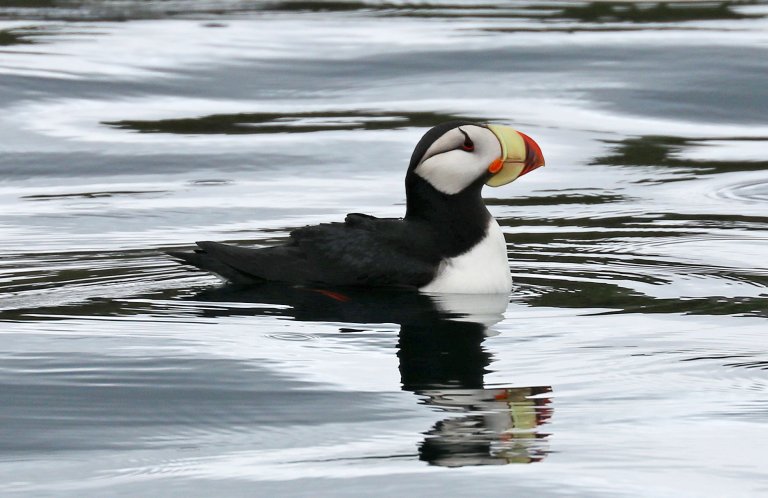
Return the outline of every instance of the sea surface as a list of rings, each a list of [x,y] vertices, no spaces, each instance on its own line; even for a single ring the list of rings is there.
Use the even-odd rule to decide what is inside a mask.
[[[383,1],[3,0],[0,4],[0,495],[74,497],[157,496],[359,497],[422,496],[735,497],[768,495],[768,2],[606,3],[551,1],[490,2],[465,0]],[[404,213],[403,179],[411,151],[423,132],[439,122],[457,118],[509,124],[537,139],[548,165],[509,185],[484,193],[505,234],[515,287],[510,296],[444,296],[384,291],[346,293],[268,285],[250,289],[224,285],[214,276],[178,264],[163,253],[207,240],[262,246],[284,242],[293,228],[341,219],[350,211],[396,218]]]

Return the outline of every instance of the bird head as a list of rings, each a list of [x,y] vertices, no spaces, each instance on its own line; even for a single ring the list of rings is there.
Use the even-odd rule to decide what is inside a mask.
[[[443,194],[453,195],[480,181],[488,186],[497,187],[509,183],[535,169],[544,165],[544,159],[540,148],[536,142],[526,135],[507,126],[492,124],[482,124],[455,121],[438,125],[427,132],[417,145],[412,156],[408,174],[417,175]]]

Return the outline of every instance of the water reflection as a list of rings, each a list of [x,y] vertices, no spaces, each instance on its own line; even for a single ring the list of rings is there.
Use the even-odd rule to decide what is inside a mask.
[[[0,30],[0,47],[5,46],[24,44],[28,44],[35,43],[30,40],[24,37],[24,35],[14,30]]]
[[[583,22],[625,22],[642,23],[665,22],[669,23],[702,20],[713,20],[742,19],[754,17],[737,11],[732,8],[738,7],[739,3],[726,1],[722,2],[675,2],[671,3],[663,2],[638,5],[627,2],[606,2],[600,1],[587,4],[567,5],[558,13],[557,17],[568,18]]]
[[[487,2],[395,2],[385,0],[343,0],[339,1],[319,0],[280,0],[264,2],[233,0],[226,2],[197,2],[190,0],[177,0],[173,2],[158,0],[144,0],[140,2],[98,2],[81,0],[5,0],[0,7],[0,15],[11,18],[22,17],[38,17],[58,19],[92,19],[116,21],[147,18],[175,18],[193,15],[216,15],[253,12],[300,13],[372,13],[380,17],[473,18],[569,20],[580,23],[678,23],[702,20],[737,20],[754,18],[760,16],[740,12],[739,7],[753,2],[732,1],[701,1],[691,0],[667,2],[643,2],[639,5],[621,1],[577,2],[513,2],[506,4]],[[216,27],[220,27],[221,23],[209,23]]]
[[[617,142],[609,142],[616,145],[611,155],[594,159],[591,164],[600,164],[614,166],[644,166],[674,168],[680,169],[681,177],[669,179],[665,181],[677,181],[690,179],[692,175],[717,174],[738,171],[764,171],[768,166],[768,161],[762,160],[741,161],[727,160],[702,160],[681,158],[677,155],[683,150],[695,144],[706,144],[717,140],[704,138],[693,139],[674,136],[643,136],[627,138]],[[730,139],[734,143],[748,143],[764,141],[766,139],[757,137],[743,138],[735,137]],[[656,183],[664,180],[656,179]],[[643,182],[648,183],[649,179]]]
[[[419,447],[420,459],[434,465],[453,467],[472,465],[501,465],[511,463],[530,463],[540,461],[548,452],[546,441],[547,434],[538,431],[538,427],[550,418],[552,411],[548,406],[550,401],[547,397],[537,397],[552,392],[550,387],[540,386],[536,387],[485,389],[451,389],[416,391],[425,397],[428,405],[453,413],[468,413],[463,416],[451,416],[435,424]]]
[[[424,404],[447,415],[427,430],[419,447],[419,459],[434,465],[454,467],[470,465],[493,465],[537,462],[548,453],[546,434],[538,430],[551,416],[550,400],[545,395],[552,391],[550,386],[509,387],[505,386],[485,386],[484,377],[492,360],[492,354],[482,346],[489,333],[488,326],[500,321],[509,296],[456,296],[432,297],[417,293],[393,290],[310,289],[271,284],[254,287],[227,286],[202,292],[194,297],[196,301],[222,303],[213,307],[207,304],[202,314],[213,317],[240,315],[282,315],[309,322],[341,322],[361,324],[396,323],[401,325],[398,343],[399,370],[403,390],[415,393]],[[342,328],[343,333],[356,333],[358,329]],[[255,307],[244,307],[243,303],[253,303]],[[238,303],[230,307],[226,303]]]
[[[477,117],[435,112],[389,112],[350,110],[350,111],[254,113],[220,114],[189,118],[150,120],[127,120],[101,123],[115,128],[143,133],[206,134],[225,134],[229,135],[248,134],[303,133],[333,130],[387,130],[408,127],[431,127],[442,122],[455,120],[478,121]]]

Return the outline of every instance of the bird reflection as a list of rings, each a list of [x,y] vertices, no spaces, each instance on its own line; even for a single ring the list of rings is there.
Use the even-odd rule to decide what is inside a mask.
[[[433,465],[452,467],[472,465],[497,465],[538,462],[548,454],[547,435],[539,429],[553,414],[547,394],[551,392],[550,386],[513,387],[485,386],[484,378],[493,357],[483,346],[489,326],[501,321],[509,296],[466,295],[434,296],[400,290],[314,289],[270,283],[252,287],[224,286],[197,294],[193,300],[220,303],[201,310],[207,316],[244,315],[285,315],[301,321],[342,322],[355,324],[396,323],[401,325],[398,344],[399,368],[403,390],[413,392],[426,405],[447,415],[424,433],[424,439],[419,445],[419,458]],[[353,333],[356,329],[344,328],[342,332]],[[225,303],[238,303],[229,308]],[[254,302],[254,307],[242,306]]]
[[[428,432],[419,449],[420,458],[434,465],[453,467],[472,465],[499,465],[511,463],[530,463],[540,461],[547,454],[546,434],[538,432],[538,427],[551,416],[548,398],[537,396],[551,392],[550,387],[538,387],[483,389],[449,389],[416,391],[426,397],[426,403],[449,412],[468,413],[467,415],[450,417],[440,421]]]

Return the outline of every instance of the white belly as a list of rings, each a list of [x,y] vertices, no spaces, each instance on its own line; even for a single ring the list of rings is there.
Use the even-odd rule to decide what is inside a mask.
[[[503,234],[497,222],[492,218],[489,223],[486,237],[474,247],[465,253],[453,258],[448,258],[441,263],[435,278],[427,285],[418,290],[425,292],[483,294],[510,293],[512,286],[512,280],[508,265],[506,245]]]

